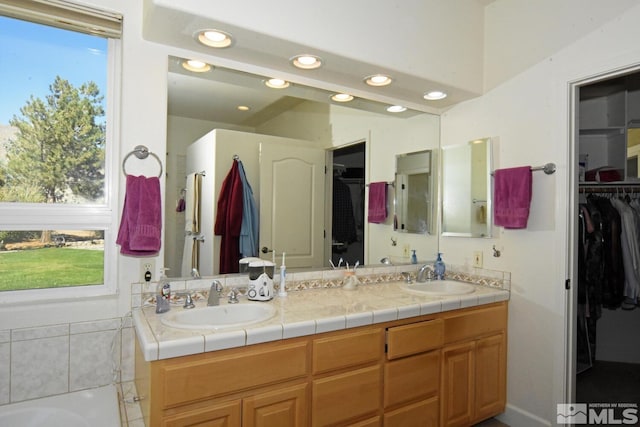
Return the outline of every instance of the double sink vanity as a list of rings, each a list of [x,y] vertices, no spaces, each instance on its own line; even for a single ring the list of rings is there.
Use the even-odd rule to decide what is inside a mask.
[[[205,297],[195,298],[196,307],[188,310],[175,303],[169,313],[156,314],[153,304],[134,310],[133,318],[137,335],[136,358],[136,387],[147,426],[178,426],[201,425],[248,426],[466,426],[501,413],[505,406],[507,306],[510,292],[494,282],[491,286],[450,280],[408,284],[403,279],[399,268],[389,268],[383,273],[368,268],[359,278],[362,283],[354,290],[342,290],[340,272],[327,271],[325,280],[296,280],[296,273],[288,276],[288,295],[268,302],[252,302],[241,296],[238,304],[229,304],[227,298],[220,298],[220,305],[208,307]],[[225,282],[225,292],[235,284]]]

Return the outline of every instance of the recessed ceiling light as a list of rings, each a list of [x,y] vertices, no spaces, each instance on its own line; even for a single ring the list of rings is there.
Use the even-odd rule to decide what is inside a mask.
[[[290,84],[286,81],[281,79],[275,78],[273,78],[266,81],[265,80],[265,85],[271,88],[278,89],[282,89],[288,87]]]
[[[425,93],[424,96],[423,96],[425,100],[438,100],[443,99],[447,97],[446,93],[442,91],[432,91]]]
[[[193,72],[205,72],[211,70],[211,65],[199,60],[187,60],[182,62],[182,66],[186,69]]]
[[[230,34],[223,31],[212,29],[208,29],[206,30],[202,30],[197,32],[195,36],[200,43],[210,47],[219,48],[225,48],[231,45],[233,40]]]
[[[241,111],[249,111],[250,109],[250,107],[244,105],[241,105],[237,106],[237,109]]]
[[[387,111],[393,113],[398,113],[406,111],[407,109],[406,107],[398,105],[394,105],[386,108]]]
[[[376,87],[389,85],[392,81],[392,78],[389,76],[381,74],[377,74],[375,75],[367,76],[364,80],[366,84],[370,85],[371,86],[376,86]]]
[[[353,96],[345,93],[339,93],[331,96],[331,100],[338,102],[348,102],[353,100],[354,98]]]
[[[322,66],[322,59],[317,56],[305,54],[301,55],[297,55],[290,59],[291,63],[296,67],[302,69],[316,69]]]

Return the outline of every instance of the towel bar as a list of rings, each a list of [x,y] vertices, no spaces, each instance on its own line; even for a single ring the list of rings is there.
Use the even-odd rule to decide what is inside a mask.
[[[531,171],[538,171],[542,170],[543,171],[548,175],[552,174],[556,172],[556,167],[555,163],[547,163],[543,166],[531,167]],[[493,176],[495,172],[491,171],[491,176]]]
[[[160,172],[159,173],[158,178],[161,178],[163,173],[163,166],[161,161],[159,157],[154,153],[149,151],[147,147],[143,145],[139,145],[134,148],[134,150],[128,153],[123,160],[122,165],[123,174],[127,175],[125,164],[128,159],[131,155],[135,155],[137,158],[142,160],[147,158],[150,155],[156,159],[159,164],[160,168]]]

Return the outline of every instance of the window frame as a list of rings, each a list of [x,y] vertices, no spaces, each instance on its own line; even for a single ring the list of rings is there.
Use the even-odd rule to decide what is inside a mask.
[[[115,192],[117,187],[120,169],[117,161],[119,152],[121,89],[121,71],[122,39],[109,36],[91,34],[97,37],[107,38],[107,86],[104,91],[105,103],[105,160],[104,203],[76,205],[58,204],[0,202],[0,230],[52,230],[59,229],[104,230],[103,284],[91,285],[0,291],[0,304],[60,300],[94,297],[111,296],[118,294],[117,280],[118,274],[117,251],[115,245],[119,216],[117,210],[117,198]],[[76,27],[66,28],[66,30],[81,32]],[[24,17],[11,16],[12,18],[33,21]]]

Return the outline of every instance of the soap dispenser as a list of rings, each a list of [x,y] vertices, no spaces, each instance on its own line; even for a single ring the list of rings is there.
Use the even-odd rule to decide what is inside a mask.
[[[165,271],[169,269],[163,268],[157,285],[156,300],[156,313],[164,313],[170,311],[170,303],[171,291],[169,279],[166,276]]]
[[[412,250],[411,261],[412,264],[417,264],[417,259],[416,250]]]
[[[438,253],[437,259],[434,265],[434,273],[437,280],[443,280],[444,278],[446,268],[441,256],[442,254],[443,253]]]

